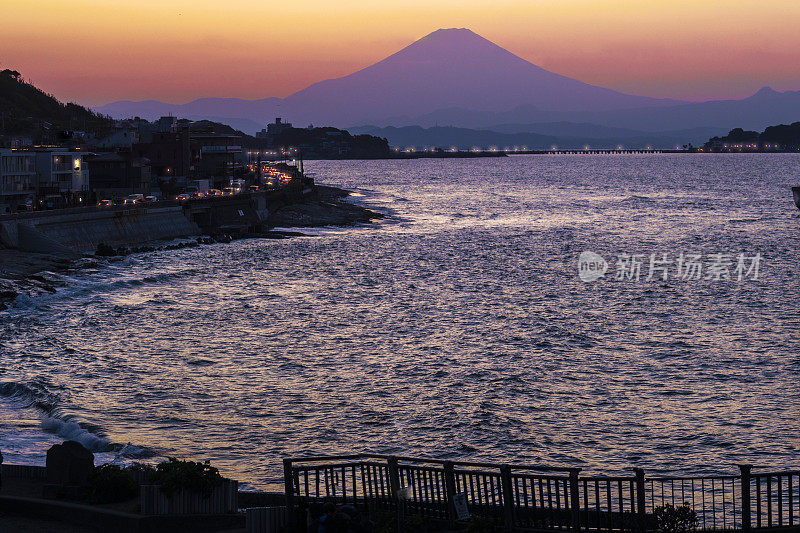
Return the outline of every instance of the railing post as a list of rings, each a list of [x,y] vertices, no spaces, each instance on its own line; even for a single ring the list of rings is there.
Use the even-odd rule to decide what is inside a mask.
[[[513,531],[514,523],[514,506],[512,485],[511,476],[511,467],[507,465],[500,466],[502,494],[503,494],[504,518],[505,527],[508,532]]]
[[[401,533],[402,529],[402,525],[404,518],[404,503],[401,499],[400,490],[400,482],[398,460],[396,457],[392,456],[387,459],[387,465],[389,477],[390,489],[390,497],[395,506],[395,511],[397,523],[397,532]]]
[[[284,475],[285,493],[289,530],[294,532],[297,522],[295,512],[294,481],[292,469],[292,459],[288,458],[283,460]]]
[[[752,465],[742,464],[744,465],[738,465],[741,473],[741,497],[742,531],[750,531],[751,527],[751,499],[750,495],[751,481],[751,473]]]
[[[637,529],[644,531],[646,528],[646,505],[645,482],[645,474],[643,469],[639,468],[634,468],[635,475],[636,497],[636,510],[635,510],[638,520]]]
[[[570,496],[571,519],[572,525],[572,531],[576,533],[580,532],[580,506],[579,483],[579,476],[580,468],[573,468],[569,470]]]
[[[387,460],[390,488],[390,494],[393,502],[397,502],[399,498],[400,480],[399,476],[398,459],[395,457],[389,457]]]
[[[443,464],[445,487],[445,494],[447,505],[448,521],[451,529],[454,528],[456,520],[456,514],[454,500],[456,489],[454,469],[454,464],[450,461],[445,461]]]

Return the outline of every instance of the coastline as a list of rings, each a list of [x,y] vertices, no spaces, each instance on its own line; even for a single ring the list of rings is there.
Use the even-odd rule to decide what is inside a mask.
[[[57,251],[50,253],[28,251],[0,246],[0,311],[8,309],[19,295],[35,296],[55,292],[60,283],[47,272],[62,272],[96,266],[104,261],[103,257],[110,257],[161,250],[167,250],[218,243],[224,243],[243,238],[256,238],[279,239],[308,236],[299,231],[277,231],[273,228],[307,228],[329,226],[351,226],[384,218],[383,214],[342,200],[350,195],[350,191],[331,186],[315,185],[308,195],[298,200],[290,200],[272,210],[259,230],[240,233],[219,233],[213,236],[203,235],[187,235],[181,243],[166,244],[164,240],[140,242],[118,242],[115,246],[99,245],[95,252],[79,253],[70,253],[66,251]]]

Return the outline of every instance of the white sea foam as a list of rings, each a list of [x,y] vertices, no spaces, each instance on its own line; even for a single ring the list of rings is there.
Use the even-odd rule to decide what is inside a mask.
[[[72,440],[78,442],[91,451],[96,452],[101,452],[110,451],[112,444],[108,439],[99,436],[92,433],[75,422],[70,422],[57,418],[48,417],[43,420],[42,427],[45,431],[55,434],[66,440]]]
[[[56,436],[60,439],[77,441],[92,452],[113,454],[117,457],[134,459],[152,457],[157,454],[147,447],[137,446],[129,443],[125,445],[115,443],[101,434],[89,424],[80,423],[70,415],[64,415],[58,395],[51,391],[52,387],[43,382],[20,383],[22,382],[0,382],[0,396],[6,401],[6,407],[20,412],[20,419],[31,418],[31,414],[26,415],[21,412],[32,410],[42,416],[41,429],[45,434]],[[43,440],[52,444],[52,437]]]

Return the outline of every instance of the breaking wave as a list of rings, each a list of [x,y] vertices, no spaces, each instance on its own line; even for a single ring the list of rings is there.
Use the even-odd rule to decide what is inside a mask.
[[[42,415],[41,427],[43,431],[57,436],[65,440],[70,440],[78,442],[93,453],[113,453],[119,457],[134,459],[139,458],[146,458],[157,456],[156,452],[146,447],[115,443],[106,437],[101,428],[92,424],[77,420],[74,416],[62,413],[59,396],[55,393],[49,390],[47,385],[40,380],[28,383],[6,382],[0,383],[0,395],[11,401],[12,404],[21,409],[28,408],[33,408]]]

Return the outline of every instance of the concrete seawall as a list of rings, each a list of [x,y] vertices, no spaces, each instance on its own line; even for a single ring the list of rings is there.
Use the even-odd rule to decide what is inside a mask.
[[[107,208],[91,207],[22,213],[0,217],[0,247],[55,256],[72,256],[97,250],[99,244],[111,247],[127,247],[155,241],[206,234],[232,236],[257,235],[275,226],[299,227],[356,224],[382,217],[379,213],[338,200],[347,195],[346,191],[328,187],[287,187],[279,190],[248,193],[233,196],[196,199],[181,205],[175,203],[143,204],[128,208],[119,207]]]
[[[7,247],[31,252],[65,254],[78,253],[95,250],[100,243],[111,245],[127,245],[201,234],[201,228],[186,216],[180,206],[138,207],[134,209],[119,209],[97,210],[90,209],[32,213],[17,217],[0,219],[0,243]]]
[[[99,244],[111,246],[130,246],[154,241],[205,234],[219,234],[243,235],[265,228],[271,213],[283,206],[302,200],[302,192],[289,190],[193,200],[182,205],[167,202],[159,204],[142,204],[128,208],[116,207],[110,208],[88,207],[24,213],[0,217],[0,246],[27,252],[67,255],[97,250]]]

